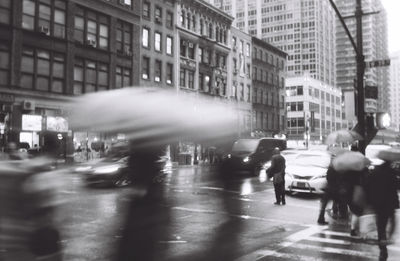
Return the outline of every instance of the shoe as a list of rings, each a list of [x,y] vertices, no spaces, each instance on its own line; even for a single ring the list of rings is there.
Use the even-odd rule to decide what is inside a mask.
[[[274,202],[275,205],[280,205],[280,203],[278,202]]]
[[[282,201],[282,205],[285,205],[287,203],[283,202]]]
[[[350,236],[355,236],[353,237],[358,236],[357,230],[355,229],[351,229],[350,234]]]
[[[324,220],[319,220],[316,222],[320,225],[328,225],[329,223]]]

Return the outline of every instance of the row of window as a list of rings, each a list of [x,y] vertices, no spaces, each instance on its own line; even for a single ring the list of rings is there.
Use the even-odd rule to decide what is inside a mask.
[[[166,35],[165,40],[163,40],[163,36],[161,32],[156,31],[155,33],[154,31],[154,50],[157,52],[163,52],[163,42],[165,42],[165,53],[169,55],[173,55],[173,37],[169,35]],[[151,47],[151,39],[150,37],[151,33],[149,28],[143,27],[142,30],[142,46],[145,48],[150,49]]]
[[[162,25],[164,21],[163,20],[164,14],[163,16],[164,9],[156,4],[153,8],[154,8],[153,16],[152,18],[152,7],[150,2],[144,1],[142,5],[142,17],[146,19],[150,20],[154,19],[154,23]],[[165,17],[165,23],[166,27],[171,28],[173,28],[174,22],[174,16],[173,12],[166,10]],[[173,7],[173,3],[170,1],[164,1],[168,3]]]
[[[328,121],[322,120],[322,121],[318,119],[314,119],[314,127],[329,130],[337,130],[341,129],[341,123]],[[304,128],[298,133],[300,134],[304,131],[305,123],[304,117],[300,117],[296,118],[291,118],[287,119],[287,128]],[[298,134],[296,133],[291,133],[294,134]]]
[[[244,86],[244,83],[240,83],[239,87],[235,81],[234,84],[232,86],[232,95],[235,99],[240,101],[251,102],[251,89],[250,85],[248,85]]]
[[[255,128],[261,130],[273,130],[278,128],[279,124],[279,115],[273,114],[275,113],[270,113],[256,110],[254,114],[253,115],[253,120]]]
[[[279,102],[279,94],[275,95],[275,93],[274,92],[270,92],[262,88],[254,88],[253,91],[253,103],[263,104],[265,105],[274,106],[276,103],[276,106]]]
[[[282,70],[284,69],[284,59],[280,59],[279,57],[274,56],[274,55],[267,52],[264,52],[261,48],[253,47],[253,53],[252,58],[255,59],[271,64]]]
[[[9,79],[10,61],[10,51],[9,47],[5,44],[4,43],[0,43],[0,85],[6,85],[9,83]]]
[[[227,40],[228,30],[221,25],[215,25],[215,22],[211,21],[207,21],[206,19],[200,18],[186,10],[181,10],[180,19],[180,25],[185,28],[192,31],[196,32],[203,36],[207,36],[208,38],[213,39],[220,43],[227,44]]]
[[[171,63],[166,63],[164,68],[163,64],[164,63],[160,60],[155,59],[153,64],[151,64],[151,60],[148,56],[143,56],[142,59],[142,68],[141,72],[143,81],[144,80],[153,81],[157,83],[161,83],[165,81],[166,84],[171,85],[173,84],[173,64]],[[164,80],[162,75],[165,75],[165,79]],[[163,74],[163,69],[166,72]],[[153,70],[150,69],[153,68]]]
[[[275,74],[272,72],[262,70],[262,68],[258,68],[254,66],[253,69],[253,74],[252,79],[257,81],[267,83],[278,86],[282,88],[284,87],[284,79],[282,76],[280,80],[279,79],[279,75]]]

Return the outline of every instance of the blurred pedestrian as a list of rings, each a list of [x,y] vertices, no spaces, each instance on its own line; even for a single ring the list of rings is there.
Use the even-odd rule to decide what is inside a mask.
[[[388,256],[387,245],[391,238],[395,229],[395,209],[399,208],[399,202],[396,185],[395,173],[391,166],[391,161],[385,161],[384,163],[375,167],[368,178],[366,183],[367,201],[370,203],[374,210],[376,215],[376,222],[380,252],[379,261],[387,260]],[[388,234],[386,232],[387,224],[390,223]]]
[[[273,178],[273,181],[276,199],[275,205],[280,205],[280,204],[284,205],[286,204],[285,197],[285,181],[284,177],[285,175],[285,159],[280,153],[280,149],[277,147],[273,149],[271,161],[271,165],[267,172],[269,178]]]
[[[165,146],[160,144],[153,145],[150,140],[143,140],[141,141],[132,141],[130,144],[130,152],[128,164],[133,187],[133,192],[129,204],[122,236],[117,255],[117,261],[121,261],[144,260],[148,261],[157,260],[155,249],[159,241],[165,240],[165,233],[156,223],[156,219],[163,219],[164,224],[169,222],[169,215],[168,208],[164,208],[161,202],[163,199],[163,185],[160,176],[162,165],[159,158],[165,154]]]

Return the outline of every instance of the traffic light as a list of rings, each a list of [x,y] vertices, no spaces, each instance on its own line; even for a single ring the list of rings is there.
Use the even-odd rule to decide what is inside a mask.
[[[385,129],[389,127],[391,123],[391,119],[389,114],[385,112],[377,112],[376,115],[375,119],[376,121],[376,128],[381,129]]]

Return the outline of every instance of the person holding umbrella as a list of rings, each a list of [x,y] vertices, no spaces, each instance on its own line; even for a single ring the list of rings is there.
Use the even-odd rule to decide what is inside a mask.
[[[387,260],[388,256],[387,245],[391,238],[395,229],[395,209],[399,209],[399,200],[397,192],[395,173],[391,166],[391,162],[400,160],[400,150],[390,149],[384,151],[380,151],[377,156],[380,159],[384,161],[383,164],[376,166],[372,171],[367,181],[366,190],[367,200],[372,206],[375,212],[378,238],[380,253],[379,260]],[[386,233],[387,224],[390,223],[390,229],[388,235]]]

